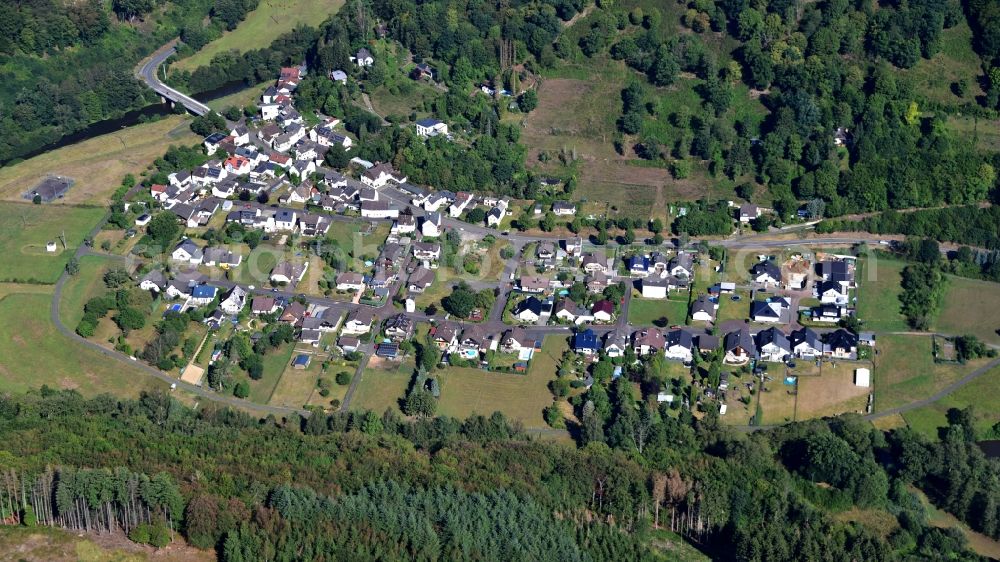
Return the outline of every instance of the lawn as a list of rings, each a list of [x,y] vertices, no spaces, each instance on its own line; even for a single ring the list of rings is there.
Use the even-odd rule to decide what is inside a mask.
[[[270,273],[280,259],[287,253],[286,249],[280,248],[267,244],[262,244],[253,250],[245,257],[244,261],[237,269],[237,279],[239,283],[262,287],[268,283]]]
[[[870,330],[880,332],[905,331],[909,329],[903,316],[900,311],[901,273],[906,264],[904,262],[879,258],[877,261],[861,260],[856,276],[859,287],[856,292],[858,300],[857,312],[865,330]]]
[[[363,376],[357,387],[351,403],[351,410],[371,410],[377,413],[383,413],[387,408],[399,412],[399,400],[405,396],[413,378],[414,364],[412,360],[407,360],[401,363],[390,362],[379,358],[373,358],[363,372]]]
[[[0,391],[23,392],[46,384],[55,388],[75,389],[87,396],[108,392],[118,396],[137,397],[141,391],[166,388],[165,384],[127,365],[105,357],[61,335],[52,323],[48,314],[51,296],[38,294],[10,294],[0,301],[0,324],[13,328],[0,331]]]
[[[671,295],[668,299],[651,299],[633,298],[629,301],[628,314],[628,322],[633,325],[640,326],[648,326],[658,322],[662,317],[667,319],[666,325],[686,324],[688,306],[687,293]]]
[[[932,340],[930,336],[916,335],[880,335],[877,344],[877,353],[873,375],[873,381],[876,390],[875,401],[876,412],[903,405],[925,398],[958,379],[965,374],[985,364],[986,360],[971,361],[964,365],[934,363],[932,355]]]
[[[269,403],[281,378],[283,373],[292,360],[292,353],[294,349],[294,344],[290,343],[268,352],[263,358],[263,375],[261,379],[256,381],[251,380],[249,400],[256,403],[265,404]]]
[[[934,403],[905,413],[903,417],[910,427],[932,438],[938,437],[937,428],[947,426],[946,413],[951,408],[964,408],[970,405],[974,407],[974,422],[976,430],[982,435],[1000,420],[1000,395],[997,391],[1000,380],[1000,367],[996,367],[985,374]]]
[[[934,322],[934,329],[942,333],[954,335],[972,334],[989,343],[1000,344],[1000,335],[997,331],[1000,327],[1000,284],[979,280],[949,276],[948,285],[939,314]]]
[[[103,274],[112,264],[111,260],[97,256],[83,256],[80,260],[80,270],[77,275],[69,278],[63,286],[60,304],[60,318],[71,329],[75,328],[84,315],[83,307],[90,298],[103,295],[107,290],[106,286],[103,281]]]
[[[192,71],[198,67],[207,65],[216,54],[231,50],[242,52],[269,45],[277,38],[298,26],[316,26],[338,10],[344,4],[344,0],[263,0],[235,30],[224,33],[220,38],[213,41],[191,56],[175,63],[171,68]]]
[[[270,84],[262,84],[260,85],[252,86],[222,97],[214,99],[206,103],[211,109],[221,112],[231,107],[243,108],[252,105],[257,105],[260,101],[261,96],[263,92]]]
[[[553,403],[553,397],[548,388],[549,382],[556,378],[558,362],[567,347],[566,339],[561,336],[550,336],[544,339],[542,350],[535,354],[527,374],[494,373],[472,368],[448,368],[439,375],[441,380],[441,396],[437,413],[464,419],[473,414],[489,415],[498,410],[509,418],[522,421],[527,428],[546,427],[543,416],[543,409]]]
[[[740,289],[731,294],[724,294],[720,295],[719,307],[716,312],[717,314],[715,325],[718,326],[727,321],[743,321],[749,318],[750,296],[749,291]],[[738,301],[731,300],[734,295],[740,297]]]
[[[0,281],[55,283],[64,270],[66,264],[86,236],[104,214],[104,209],[92,207],[76,207],[60,205],[34,205],[30,203],[0,202],[0,253],[5,256]],[[46,250],[46,244],[49,240],[57,243],[57,251],[49,254]],[[65,250],[59,238],[65,233]]]
[[[81,204],[104,205],[128,172],[139,176],[155,159],[163,155],[170,145],[189,145],[200,142],[200,138],[190,132],[188,116],[170,116],[158,121],[137,125],[61,148],[0,169],[0,199],[23,201],[22,193],[50,174],[67,176],[77,180],[58,204]]]
[[[314,356],[310,366],[302,371],[287,365],[271,397],[268,404],[296,408],[300,408],[307,405],[330,406],[330,401],[335,400],[342,401],[348,387],[336,384],[334,379],[337,373],[344,371],[348,371],[353,375],[355,368],[331,366],[329,371],[323,373],[323,360]],[[317,381],[321,375],[331,381],[330,394],[325,397],[320,395]]]

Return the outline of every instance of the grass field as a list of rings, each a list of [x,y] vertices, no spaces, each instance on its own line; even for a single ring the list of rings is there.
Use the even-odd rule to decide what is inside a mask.
[[[1000,152],[1000,119],[989,120],[972,117],[954,116],[948,116],[947,127],[959,138],[965,138],[974,139],[978,148],[992,152]]]
[[[34,205],[30,203],[0,202],[0,253],[4,254],[3,266],[0,270],[0,280],[8,281],[53,283],[58,279],[75,250],[104,214],[104,209],[92,207],[75,207],[58,205]],[[48,241],[57,242],[57,252],[48,253],[45,246]],[[65,232],[67,248],[63,249],[59,238]]]
[[[97,256],[84,256],[80,261],[80,270],[78,275],[68,278],[62,289],[60,305],[60,317],[63,323],[71,329],[75,328],[84,315],[83,307],[90,298],[102,295],[107,290],[103,280],[103,274],[112,264],[111,260]]]
[[[244,107],[259,104],[263,91],[271,84],[263,84],[249,87],[229,95],[212,100],[206,103],[211,109],[221,112],[230,107]]]
[[[1000,394],[996,391],[1000,382],[1000,367],[997,367],[933,404],[906,413],[902,416],[910,427],[932,438],[937,438],[937,429],[947,425],[946,414],[950,408],[964,408],[970,405],[974,406],[975,426],[978,432],[983,433],[1000,421]]]
[[[489,415],[496,410],[510,418],[521,420],[527,428],[546,427],[543,416],[543,409],[551,404],[553,399],[547,383],[556,378],[558,361],[568,346],[564,337],[551,335],[544,340],[542,350],[536,354],[526,375],[493,373],[471,368],[448,368],[439,375],[441,380],[441,395],[437,413],[464,419],[473,414]]]
[[[160,120],[127,128],[42,154],[19,163],[0,169],[0,199],[23,201],[21,194],[51,173],[74,178],[75,183],[57,205],[70,204],[84,204],[105,205],[126,173],[140,174],[171,145],[190,145],[201,140],[189,130],[189,118],[185,116],[171,116]]]
[[[266,405],[271,399],[286,367],[290,364],[295,344],[289,343],[268,352],[263,358],[263,375],[261,379],[256,381],[250,381],[250,391],[249,400]]]
[[[267,46],[281,35],[301,25],[316,27],[320,23],[336,12],[344,4],[344,0],[263,0],[235,30],[224,33],[222,37],[213,41],[191,56],[175,63],[171,68],[192,71],[198,67],[207,65],[215,55],[230,50],[242,52]]]
[[[932,340],[930,336],[910,335],[880,335],[877,345],[878,352],[873,373],[873,383],[876,389],[875,402],[875,410],[883,410],[913,402],[927,397],[969,372],[985,364],[985,360],[971,361],[964,365],[934,363],[932,353]]]
[[[959,105],[967,102],[975,103],[976,97],[983,94],[977,78],[982,74],[980,58],[972,48],[972,31],[964,18],[960,18],[959,23],[950,29],[943,30],[941,37],[941,51],[928,60],[921,58],[913,68],[900,70],[900,74],[908,79],[917,91],[931,101],[940,103]],[[968,86],[964,96],[958,97],[951,89],[951,83],[963,78]]]
[[[0,529],[0,552],[8,553],[1,559],[31,562],[140,562],[151,560],[162,562],[209,562],[217,559],[212,551],[196,549],[185,545],[179,537],[167,547],[160,549],[136,544],[117,534],[85,534],[59,530],[41,526],[33,528],[5,526]]]
[[[909,330],[906,322],[900,311],[901,273],[905,266],[905,262],[884,259],[880,259],[876,262],[862,261],[856,276],[859,287],[856,293],[858,299],[857,312],[865,330],[870,330],[880,332]]]
[[[985,281],[949,276],[947,289],[943,300],[941,309],[933,324],[935,330],[946,334],[961,335],[972,334],[989,343],[1000,344],[1000,336],[997,332],[1000,327],[1000,284]]]
[[[414,364],[412,360],[407,360],[400,363],[389,362],[378,358],[373,358],[363,373],[362,379],[358,385],[351,403],[351,410],[371,410],[382,414],[387,408],[399,412],[399,400],[405,396],[413,376]]]
[[[330,406],[330,401],[335,399],[342,401],[348,387],[336,384],[334,378],[338,372],[347,371],[353,375],[355,367],[333,367],[323,375],[323,360],[314,357],[308,369],[298,370],[287,366],[272,394],[269,404],[274,405],[298,408],[308,405]],[[319,394],[317,382],[321,374],[331,382],[330,394],[324,397]]]
[[[121,397],[136,397],[142,391],[157,388],[165,389],[166,385],[128,366],[106,358],[63,337],[51,322],[48,314],[51,296],[38,294],[10,294],[0,301],[0,325],[11,327],[0,331],[0,391],[23,392],[46,384],[55,388],[75,389],[88,396],[109,392]]]
[[[629,303],[628,312],[628,322],[633,325],[642,326],[648,326],[664,317],[668,320],[666,325],[685,324],[687,315],[688,305],[686,293],[676,295],[672,295],[668,298],[660,300],[652,299],[632,298]]]

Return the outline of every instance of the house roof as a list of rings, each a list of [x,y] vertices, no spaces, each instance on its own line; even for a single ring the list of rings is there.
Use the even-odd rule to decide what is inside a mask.
[[[194,258],[200,258],[203,256],[203,252],[201,248],[196,245],[191,239],[186,239],[179,243],[175,250],[182,250],[184,251]]]
[[[443,122],[437,119],[431,118],[427,118],[416,121],[416,124],[422,127],[434,127],[443,123]]]
[[[359,323],[365,325],[370,325],[375,318],[374,313],[372,310],[366,307],[361,307],[353,310],[347,317],[347,322]]]
[[[835,261],[830,260],[819,263],[819,268],[821,276],[826,277],[831,281],[844,282],[850,282],[853,277],[850,271],[849,264],[845,261]]]
[[[666,338],[667,347],[678,346],[688,349],[692,349],[694,345],[692,335],[689,331],[681,329],[675,329],[667,333]]]
[[[526,311],[530,311],[536,315],[540,315],[542,312],[542,305],[541,301],[533,296],[531,296],[516,305],[516,307],[514,312],[517,316]]]
[[[338,275],[336,279],[337,284],[359,284],[363,283],[364,277],[361,273],[353,272],[345,272]]]
[[[434,331],[434,336],[435,340],[439,340],[447,342],[457,339],[457,338],[461,332],[461,326],[455,322],[449,322],[445,321],[437,325]]]
[[[635,346],[644,346],[661,349],[665,346],[666,339],[661,331],[656,328],[645,328],[634,333],[633,338]]]
[[[614,310],[614,304],[610,301],[605,299],[595,302],[592,308],[592,312],[595,314],[599,312],[604,312],[608,314],[613,314]]]
[[[756,337],[756,341],[758,348],[762,348],[767,345],[772,344],[786,351],[792,351],[787,336],[780,330],[775,327],[771,327],[758,333]]]
[[[435,276],[434,272],[431,270],[422,266],[418,266],[410,275],[408,281],[410,285],[425,287],[433,283]]]
[[[811,329],[806,327],[791,332],[790,342],[793,349],[803,343],[814,349],[818,350],[822,350],[822,343],[819,335]]]
[[[774,318],[780,318],[780,313],[773,308],[769,302],[765,301],[756,301],[751,302],[750,313],[751,318],[761,317]]]
[[[668,263],[668,268],[673,269],[677,267],[681,267],[686,271],[691,272],[693,269],[693,255],[687,252],[680,252],[671,258]]]
[[[306,310],[305,306],[298,302],[293,302],[284,308],[280,319],[284,321],[297,321],[305,315]]]
[[[718,348],[720,343],[720,337],[709,334],[699,334],[697,337],[697,343],[699,348],[705,350],[713,350]]]
[[[839,329],[826,335],[825,342],[831,349],[850,349],[857,346],[858,340],[858,336],[844,329]]]
[[[574,335],[573,348],[576,349],[599,349],[598,338],[592,329],[587,329]]]
[[[727,352],[739,348],[743,349],[752,356],[756,356],[756,347],[754,339],[751,335],[748,327],[744,326],[738,330],[726,334],[724,341],[724,347]]]
[[[210,299],[214,298],[217,292],[217,288],[213,286],[207,285],[198,285],[193,287],[191,291],[191,296],[195,298],[202,299]]]
[[[756,277],[766,274],[776,281],[781,280],[781,268],[771,260],[766,260],[753,265],[750,272]]]
[[[705,312],[711,315],[714,314],[715,308],[714,303],[710,301],[707,295],[700,295],[692,304],[691,311],[692,315],[698,312]]]

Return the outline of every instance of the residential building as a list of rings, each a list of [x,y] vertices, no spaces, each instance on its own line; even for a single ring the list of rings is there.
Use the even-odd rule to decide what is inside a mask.
[[[757,353],[756,344],[747,326],[743,326],[738,330],[726,334],[724,341],[724,349],[725,353],[724,362],[730,364],[744,364],[757,357]]]
[[[534,296],[530,296],[517,304],[512,311],[512,315],[520,322],[531,323],[537,322],[540,318],[543,308],[541,301]]]
[[[775,327],[771,327],[758,333],[755,341],[760,359],[764,361],[777,362],[784,362],[792,353],[792,348],[788,339],[782,331]]]
[[[417,134],[421,137],[426,138],[442,135],[448,136],[448,128],[447,124],[439,120],[431,118],[418,120],[415,124]]]
[[[238,285],[232,288],[226,298],[220,302],[220,309],[228,315],[236,315],[240,313],[246,304],[247,292],[241,287]]]
[[[572,347],[575,352],[585,355],[591,355],[597,352],[600,347],[598,339],[594,331],[589,328],[575,334],[572,341]]]
[[[662,331],[656,328],[644,328],[637,331],[633,334],[633,347],[636,354],[642,356],[662,352],[666,346],[666,339]]]
[[[643,298],[658,299],[663,299],[667,297],[668,288],[668,284],[667,280],[659,277],[649,276],[640,280]]]
[[[349,313],[341,333],[348,335],[359,335],[368,333],[375,318],[371,309],[367,307],[361,307],[355,309]]]
[[[782,278],[781,269],[777,264],[770,260],[767,260],[756,263],[750,270],[752,276],[752,280],[756,283],[771,286],[776,286],[780,284]]]
[[[686,363],[692,361],[692,352],[694,348],[694,340],[691,332],[681,329],[674,329],[667,333],[665,339],[665,346],[664,350],[666,358],[671,359],[680,360]]]

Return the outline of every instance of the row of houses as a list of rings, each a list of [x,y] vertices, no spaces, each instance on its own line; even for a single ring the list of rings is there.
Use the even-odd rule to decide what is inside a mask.
[[[726,334],[724,339],[725,363],[737,365],[745,364],[752,360],[775,362],[784,362],[794,357],[808,359],[827,357],[838,359],[857,359],[858,345],[874,345],[874,336],[869,333],[858,335],[845,329],[838,329],[821,335],[806,326],[787,334],[776,327],[771,327],[752,335],[748,327],[744,326],[740,329]]]

